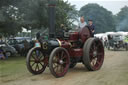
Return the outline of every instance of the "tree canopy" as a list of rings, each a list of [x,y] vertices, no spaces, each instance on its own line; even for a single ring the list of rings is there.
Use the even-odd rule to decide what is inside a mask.
[[[0,32],[4,33],[4,35],[13,35],[22,30],[21,27],[24,27],[28,29],[34,29],[36,28],[41,29],[42,27],[44,28],[48,28],[49,26],[48,19],[49,21],[48,10],[48,0],[1,0],[0,3]],[[56,8],[56,28],[59,28],[61,23],[62,24],[69,26],[73,23],[75,19],[77,19],[78,12],[76,11],[75,6],[74,6],[70,4],[66,0],[66,2],[62,0],[58,0]],[[10,29],[10,33],[9,31]]]
[[[117,31],[128,31],[128,23],[127,25],[128,21],[128,7],[126,6],[124,7],[123,7],[119,13],[117,15]]]
[[[88,21],[88,19],[92,19],[95,25],[96,29],[96,33],[102,33],[108,31],[114,31],[115,29],[115,23],[112,13],[101,6],[100,6],[97,4],[90,4],[83,6],[80,10],[80,16],[84,16],[86,21]]]
[[[0,0],[0,34],[2,34],[6,36],[15,35],[19,32],[23,31],[22,30],[21,28],[23,27],[29,29],[35,29],[48,28],[49,26],[48,6],[48,1],[50,0]],[[128,23],[127,25],[128,19],[128,7],[126,6],[122,8],[120,12],[116,15],[113,15],[112,12],[109,11],[101,6],[100,6],[97,4],[88,4],[82,7],[79,12],[76,10],[75,6],[70,4],[68,1],[58,0],[57,0],[56,9],[56,28],[60,28],[60,25],[63,24],[69,27],[72,27],[74,21],[78,20],[78,18],[80,16],[84,16],[87,23],[88,21],[88,19],[92,19],[95,25],[96,29],[96,33],[101,33],[109,31],[114,31],[119,30],[124,31],[128,31]],[[80,15],[78,17],[78,14]]]

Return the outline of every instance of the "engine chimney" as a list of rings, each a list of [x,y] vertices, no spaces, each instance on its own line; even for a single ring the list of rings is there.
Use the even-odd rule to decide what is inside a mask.
[[[49,0],[49,36],[50,38],[54,38],[55,36],[55,10],[56,4],[56,0]]]

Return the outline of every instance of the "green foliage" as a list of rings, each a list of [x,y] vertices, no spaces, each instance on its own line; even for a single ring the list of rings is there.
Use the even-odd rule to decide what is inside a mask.
[[[4,36],[8,36],[13,35],[14,36],[18,31],[22,31],[21,30],[19,22],[21,19],[21,17],[19,15],[18,8],[15,7],[11,5],[7,6],[3,6],[1,10],[0,11],[1,15],[0,16],[0,30],[1,28],[0,33],[4,35]]]
[[[0,40],[2,38],[2,34],[0,34]]]
[[[100,33],[110,31],[115,31],[115,23],[114,18],[111,12],[106,10],[106,9],[101,6],[100,6],[97,4],[90,4],[83,6],[80,10],[80,16],[84,16],[86,21],[88,21],[88,19],[92,19],[96,27],[96,33]]]
[[[2,30],[1,28],[1,33],[5,36],[7,37],[11,35],[16,36],[14,35],[18,33],[17,32],[21,31],[19,24],[16,23],[11,21],[10,22],[8,21],[9,22],[4,22],[1,26]]]
[[[20,31],[22,30],[21,27],[24,27],[28,29],[34,29],[48,28],[49,26],[48,6],[48,0],[0,0],[0,33],[1,33],[6,36],[15,35]],[[96,33],[98,33],[110,31],[120,30],[124,31],[128,31],[128,23],[127,25],[128,19],[128,8],[127,6],[123,7],[119,13],[118,12],[117,16],[112,14],[112,13],[101,6],[100,6],[97,4],[89,4],[84,6],[79,10],[80,14],[79,16],[84,16],[87,23],[89,18],[93,20],[96,27]],[[58,0],[57,0],[56,7],[56,29],[59,29],[61,24],[63,24],[67,27],[73,28],[74,25],[73,24],[74,21],[78,20],[78,11],[76,10],[75,6],[70,4],[68,1]]]
[[[19,10],[23,17],[22,20],[22,22],[21,22],[23,26],[29,29],[30,26],[32,29],[37,28],[46,27],[47,29],[48,25],[48,20],[47,5],[47,0],[35,0],[37,1],[33,0],[35,1],[31,0],[29,0],[25,1],[27,0],[22,0],[22,1],[18,6]]]
[[[127,25],[128,21],[128,7],[126,6],[124,7],[123,7],[119,13],[117,15],[117,30],[122,31],[128,31],[128,23]]]
[[[19,3],[23,0],[0,0],[0,8],[4,7],[2,6],[7,6],[11,5],[16,6],[18,2]]]
[[[0,32],[4,33],[4,35],[14,35],[19,31],[21,31],[21,27],[24,27],[28,29],[35,29],[47,28],[49,27],[49,23],[48,18],[49,18],[48,9],[48,0],[16,0],[1,0],[0,2],[1,6],[0,11],[0,28],[3,30],[0,30]],[[63,25],[71,26],[73,22],[77,19],[78,16],[76,15],[78,14],[75,8],[75,6],[73,6],[67,2],[62,1],[64,0],[59,0],[59,2],[57,2],[56,11],[56,28],[60,28],[60,24],[65,24]],[[8,30],[12,29],[11,30],[11,31]],[[4,4],[1,4],[2,3]]]
[[[56,28],[60,28],[60,25],[63,24],[68,27],[72,27],[70,26],[74,23],[73,22],[77,20],[78,16],[78,10],[77,12],[74,5],[70,5],[70,3],[66,2],[65,2],[62,0],[60,0],[58,4],[57,2],[56,11]]]

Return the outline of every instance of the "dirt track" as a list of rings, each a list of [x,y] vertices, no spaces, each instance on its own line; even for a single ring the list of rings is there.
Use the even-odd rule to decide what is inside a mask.
[[[98,71],[92,72],[87,71],[83,65],[82,64],[78,64],[74,69],[70,69],[68,73],[62,78],[54,78],[49,71],[48,67],[47,69],[44,73],[40,75],[34,76],[27,71],[27,70],[24,72],[19,74],[20,76],[14,79],[10,80],[2,79],[2,81],[0,85],[128,85],[128,51],[115,51],[117,52],[111,51],[106,51],[105,59],[103,67]]]

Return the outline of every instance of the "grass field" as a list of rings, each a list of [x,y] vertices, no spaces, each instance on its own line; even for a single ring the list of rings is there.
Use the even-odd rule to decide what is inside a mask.
[[[11,57],[6,60],[0,60],[0,77],[2,81],[3,82],[14,81],[11,79],[15,79],[14,80],[20,77],[21,76],[23,76],[23,73],[26,72],[27,72],[25,60],[25,57],[21,57],[17,56],[18,57]]]

